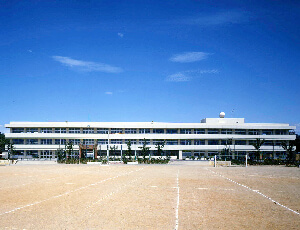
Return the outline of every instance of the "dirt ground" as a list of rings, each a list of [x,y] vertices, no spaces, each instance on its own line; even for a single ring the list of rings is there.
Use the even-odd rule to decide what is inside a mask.
[[[177,162],[167,165],[111,165],[107,166],[93,165],[17,165],[0,167],[0,229],[300,229],[300,169],[280,166],[224,167],[215,168],[187,162]]]

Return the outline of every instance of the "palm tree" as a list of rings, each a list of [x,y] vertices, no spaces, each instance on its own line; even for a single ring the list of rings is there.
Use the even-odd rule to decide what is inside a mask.
[[[295,141],[289,141],[288,143],[285,141],[281,143],[283,149],[286,150],[287,156],[287,160],[286,165],[291,164],[293,164],[295,161],[295,156],[294,151]]]
[[[157,147],[157,154],[161,156],[163,155],[164,151],[162,149],[164,148],[165,142],[165,141],[161,142],[158,142],[155,147],[156,149]]]
[[[257,140],[256,138],[256,142],[252,144],[256,150],[256,155],[255,153],[256,159],[257,161],[258,159],[261,155],[261,153],[260,149],[263,144],[264,144],[265,140],[263,138],[262,140],[258,138]]]
[[[14,150],[14,146],[12,142],[8,142],[7,144],[8,156],[8,161],[12,155],[13,157]]]
[[[5,135],[0,133],[0,154],[5,151],[5,147],[9,144],[9,140],[5,138]]]
[[[131,142],[132,141],[128,140],[127,145],[127,151],[126,152],[129,158],[130,160],[131,158],[132,151],[131,146]]]
[[[138,148],[142,149],[141,150],[143,157],[144,163],[145,161],[145,157],[149,151],[150,147],[146,147],[147,143],[145,138],[144,137],[143,146]]]

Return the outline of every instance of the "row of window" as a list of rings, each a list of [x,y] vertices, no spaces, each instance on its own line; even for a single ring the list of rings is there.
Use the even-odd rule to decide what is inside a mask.
[[[56,158],[56,153],[55,151],[47,150],[43,150],[39,151],[35,150],[15,150],[13,156],[14,157],[37,158]],[[185,157],[194,155],[196,157],[205,157],[207,156],[212,157],[216,155],[218,160],[219,158],[220,160],[220,153],[222,157],[222,153],[217,151],[208,151],[207,153],[204,151],[194,151],[192,154],[192,151],[183,151],[183,156]],[[275,160],[276,159],[280,158],[285,159],[287,154],[283,151],[277,151],[271,152],[263,151],[261,152],[264,156],[264,158],[270,156],[271,153]],[[235,151],[234,154],[235,159],[244,159],[246,154],[248,153],[248,156],[252,157],[256,154],[255,153],[254,151],[249,152],[243,151]],[[77,158],[79,155],[79,151],[74,149],[69,157],[73,158]],[[175,151],[165,151],[165,154],[173,156],[177,156],[179,152]],[[121,156],[121,150],[116,150],[110,153],[111,156],[117,155],[115,156]],[[101,151],[100,149],[97,153],[98,156],[104,155],[102,154],[106,155],[106,151]],[[156,151],[150,151],[151,156],[158,156],[156,155]],[[225,157],[228,159],[232,159],[232,156],[229,155]],[[138,150],[135,154],[140,155]]]
[[[51,144],[60,145],[64,145],[69,142],[65,139],[40,139],[40,143],[38,139],[12,139],[12,144],[26,144],[33,145],[37,144],[46,145],[53,145]],[[177,144],[184,145],[205,145],[205,140],[200,140],[195,140],[152,140],[152,144],[155,145],[164,143],[167,145],[179,145]],[[83,144],[86,145],[93,145],[97,143],[99,145],[104,145],[108,144],[108,139],[99,139],[95,141],[94,139],[86,139],[82,140],[78,139],[68,140],[75,145]],[[130,141],[132,145],[138,144],[143,145],[145,141],[147,145],[151,145],[151,141],[149,139],[141,140],[132,140],[112,139],[109,144],[126,144]],[[207,140],[207,145],[231,145],[233,144],[232,140]],[[256,143],[256,140],[242,140],[235,140],[234,143],[236,145],[252,145]],[[264,141],[263,146],[281,146],[282,141],[275,141],[269,140],[271,141]]]
[[[138,133],[143,134],[147,134],[151,133],[158,134],[165,134],[163,133],[170,134],[230,134],[247,135],[245,134],[252,135],[287,135],[289,130],[264,130],[248,129],[248,133],[246,129],[234,129],[236,130],[228,129],[207,129],[207,133],[205,129],[147,129],[137,129],[129,128],[124,130],[120,128],[111,128],[110,131],[111,134],[121,133],[130,134],[134,134]],[[106,128],[82,128],[82,132],[80,128],[68,128],[68,133],[75,133],[92,134],[96,133],[99,134],[108,134],[110,129]],[[67,133],[67,128],[40,128],[40,133]],[[35,133],[39,132],[39,128],[12,128],[12,133]]]

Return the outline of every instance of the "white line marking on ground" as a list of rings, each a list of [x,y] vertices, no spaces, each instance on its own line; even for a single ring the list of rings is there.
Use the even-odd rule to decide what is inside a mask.
[[[179,226],[179,204],[180,198],[179,183],[179,171],[178,169],[177,176],[177,203],[175,215],[176,219],[175,224],[175,228],[173,229],[178,230]]]
[[[260,190],[254,190],[247,186],[239,183],[235,181],[233,181],[233,180],[222,175],[211,170],[206,168],[208,170],[211,172],[232,182],[249,190],[254,192],[268,199],[275,204],[276,204],[294,213],[298,215],[300,215],[300,213],[287,207],[288,206],[283,205],[269,197],[264,194],[260,192],[258,191]]]
[[[108,178],[97,182],[92,184],[87,185],[73,190],[63,193],[59,195],[54,196],[44,200],[38,201],[33,203],[18,207],[9,211],[8,211],[1,213],[0,212],[0,216],[7,214],[12,213],[19,210],[32,206],[42,203],[43,203],[52,199],[55,199],[69,194],[72,193],[88,188],[94,185],[97,185],[106,181],[111,180],[115,178],[116,178],[116,176],[114,177]],[[118,175],[121,176],[131,174],[131,173],[139,171],[145,168],[141,168],[139,169],[125,173]]]
[[[116,190],[109,193],[100,199],[94,202],[85,208],[88,209],[104,200],[119,192],[119,191],[135,182],[140,179],[142,178],[140,177],[138,178],[137,178],[124,185],[117,188]]]
[[[151,186],[149,187],[156,188],[157,188],[157,186]]]
[[[196,189],[203,190],[207,190],[209,188],[198,188]]]

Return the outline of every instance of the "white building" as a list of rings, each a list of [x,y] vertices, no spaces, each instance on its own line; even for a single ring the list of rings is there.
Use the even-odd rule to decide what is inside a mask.
[[[132,150],[138,155],[145,138],[151,155],[156,155],[156,150],[155,145],[160,142],[166,142],[163,150],[165,154],[181,159],[187,156],[206,157],[217,155],[224,154],[224,148],[228,149],[232,158],[244,157],[246,153],[251,155],[255,150],[252,144],[258,139],[262,139],[265,141],[261,149],[265,157],[285,158],[285,152],[281,145],[283,141],[295,140],[296,137],[293,131],[295,127],[288,124],[276,123],[245,123],[243,118],[224,118],[225,114],[221,113],[219,118],[208,118],[204,119],[199,123],[174,123],[152,122],[39,122],[11,122],[5,126],[10,129],[10,133],[5,134],[6,138],[10,139],[14,145],[15,151],[15,157],[22,158],[55,158],[55,151],[60,148],[65,148],[65,144],[71,141],[74,145],[75,154],[79,154],[80,146],[95,146],[94,154],[98,156],[105,156],[109,152],[110,155],[122,155],[127,148],[126,143],[130,140],[132,144]],[[91,150],[86,147],[86,152],[88,156]]]

